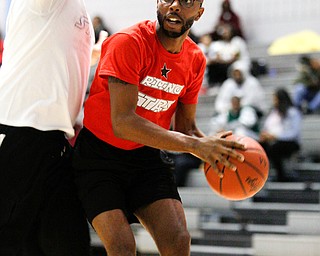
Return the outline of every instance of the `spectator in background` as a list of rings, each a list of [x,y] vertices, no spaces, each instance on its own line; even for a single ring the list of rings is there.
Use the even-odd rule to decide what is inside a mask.
[[[89,77],[87,90],[86,94],[86,98],[87,98],[95,73],[97,65],[99,61],[101,53],[101,48],[102,44],[104,41],[108,36],[109,35],[107,31],[101,30],[99,34],[99,38],[97,42],[94,44],[91,56],[90,68],[90,72]]]
[[[238,36],[244,39],[245,39],[241,24],[241,22],[239,16],[234,12],[232,8],[231,3],[229,0],[223,0],[222,2],[221,9],[221,13],[218,19],[218,21],[215,29],[213,34],[216,34],[217,32],[216,28],[218,28],[220,24],[229,24],[233,29],[235,37],[236,36]]]
[[[241,97],[233,96],[231,99],[229,111],[225,112],[213,117],[210,121],[211,125],[210,130],[210,134],[215,134],[213,133],[229,130],[233,131],[233,134],[245,136],[248,136],[254,139],[258,140],[259,136],[259,121],[260,119],[255,108],[254,108],[249,105],[243,105],[241,102]]]
[[[199,42],[199,37],[194,33],[192,29],[189,31],[189,36],[197,45]]]
[[[199,39],[198,45],[204,54],[206,58],[206,63],[207,63],[203,81],[203,89],[207,90],[209,86],[209,70],[208,66],[210,50],[210,46],[212,42],[212,38],[211,38],[210,34],[203,34]]]
[[[301,124],[302,118],[300,111],[294,106],[288,93],[285,89],[278,89],[275,93],[273,99],[273,107],[270,112],[266,117],[261,128],[260,138],[259,141],[264,148],[269,158],[271,163],[275,169],[277,174],[277,181],[287,181],[288,178],[285,172],[283,161],[291,156],[300,149]]]
[[[248,70],[248,67],[239,62],[232,65],[231,70],[231,77],[226,80],[222,85],[218,93],[215,103],[215,110],[218,114],[225,113],[229,110],[230,106],[231,98],[235,95],[241,98],[242,105],[249,105],[255,108],[260,117],[262,115],[267,111],[267,106],[265,92],[263,88],[258,79],[252,76]]]
[[[299,63],[297,67],[298,69],[299,75],[295,82],[295,88],[293,96],[294,105],[300,109],[303,113],[307,114],[317,112],[320,108],[320,60],[304,55],[299,59]]]
[[[242,38],[238,36],[234,36],[232,28],[229,24],[221,24],[218,29],[218,33],[220,37],[220,39],[211,43],[210,46],[207,64],[208,64],[208,68],[209,86],[211,87],[216,86],[220,86],[228,77],[228,72],[231,65],[236,62],[240,62],[244,65],[246,65],[248,70],[250,69],[250,56],[248,51],[246,42]]]
[[[187,177],[188,177],[190,171],[193,169],[199,168],[199,167],[202,162],[202,160],[189,153],[174,153],[170,155],[173,160],[174,164],[174,174],[177,186],[182,187],[186,186]]]
[[[95,42],[96,44],[99,40],[100,32],[102,31],[106,31],[110,37],[111,33],[112,34],[110,29],[106,26],[101,16],[96,16],[92,19],[93,29],[94,27]]]

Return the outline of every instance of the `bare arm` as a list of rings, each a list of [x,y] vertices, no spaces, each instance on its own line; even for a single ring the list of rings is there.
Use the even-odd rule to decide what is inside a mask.
[[[173,131],[167,130],[139,116],[135,113],[138,97],[138,90],[137,86],[126,83],[114,77],[109,77],[109,85],[111,108],[111,115],[113,130],[116,136],[124,139],[133,141],[148,146],[160,149],[181,152],[188,152],[211,164],[217,172],[216,165],[216,160],[230,168],[235,169],[235,166],[227,160],[227,156],[239,159],[244,158],[231,147],[243,149],[243,145],[239,143],[231,141],[227,141],[221,138],[231,134],[231,132],[222,133],[215,136],[200,138],[192,135],[203,135],[196,127],[194,123],[195,111],[195,107],[191,107],[186,109],[178,109],[176,121],[176,127],[177,131]],[[186,117],[188,112],[191,115],[189,119]]]

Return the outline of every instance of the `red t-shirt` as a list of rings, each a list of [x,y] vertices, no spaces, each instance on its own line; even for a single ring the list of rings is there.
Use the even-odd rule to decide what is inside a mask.
[[[166,51],[159,41],[156,34],[156,22],[144,21],[109,37],[102,45],[101,58],[97,68],[97,71],[91,87],[89,97],[85,103],[84,118],[84,126],[88,129],[100,139],[116,147],[129,150],[141,147],[143,145],[130,141],[118,138],[114,135],[111,122],[110,105],[110,97],[108,87],[108,76],[112,76],[131,84],[137,85],[139,89],[139,95],[137,105],[136,113],[141,116],[164,128],[169,129],[172,117],[175,111],[178,101],[184,104],[193,104],[197,103],[198,97],[198,93],[201,87],[206,64],[205,58],[202,52],[194,42],[189,38],[185,41],[181,52],[177,54],[173,54]]]

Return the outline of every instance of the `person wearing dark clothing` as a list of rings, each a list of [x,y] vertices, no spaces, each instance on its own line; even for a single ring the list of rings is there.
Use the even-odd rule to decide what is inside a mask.
[[[106,31],[110,37],[111,33],[112,34],[110,29],[106,26],[103,20],[100,16],[95,16],[92,20],[92,24],[94,29],[95,43],[98,43],[101,31]]]
[[[180,187],[184,187],[186,184],[187,178],[191,170],[199,167],[202,162],[200,159],[188,153],[182,153],[178,154],[173,154],[172,156],[174,163],[174,173],[176,181],[177,186]]]
[[[245,39],[241,24],[240,17],[236,14],[232,8],[230,0],[224,0],[222,3],[221,13],[218,20],[218,24],[222,24],[221,23],[225,24],[229,24],[233,28],[234,34],[235,35],[243,38],[244,39]]]
[[[298,77],[295,82],[295,87],[293,95],[293,101],[296,107],[302,110],[304,114],[314,113],[320,110],[320,60],[305,55],[300,57],[299,62],[298,69],[299,73]]]

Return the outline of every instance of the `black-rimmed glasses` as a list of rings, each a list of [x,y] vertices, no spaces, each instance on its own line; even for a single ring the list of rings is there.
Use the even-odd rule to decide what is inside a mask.
[[[201,3],[204,1],[202,0],[179,0],[180,5],[185,8],[189,8],[193,7],[195,1],[197,1]],[[160,2],[164,3],[165,4],[170,5],[176,0],[160,0]]]

